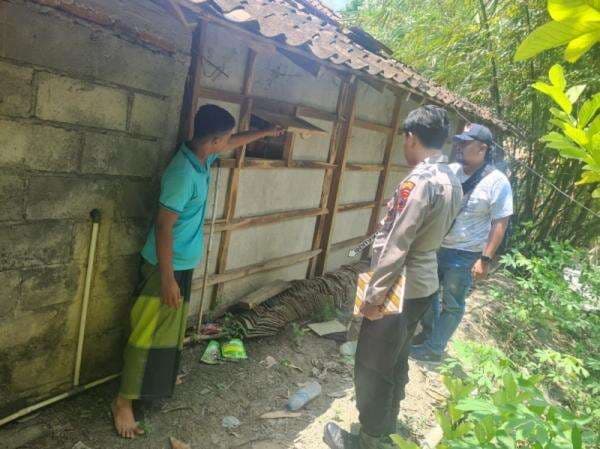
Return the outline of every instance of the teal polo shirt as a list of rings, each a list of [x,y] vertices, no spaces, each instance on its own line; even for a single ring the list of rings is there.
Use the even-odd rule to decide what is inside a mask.
[[[203,164],[186,145],[182,144],[179,150],[167,167],[161,178],[160,206],[178,214],[179,216],[173,228],[173,269],[176,271],[192,269],[196,267],[202,259],[203,249],[203,231],[204,219],[210,180],[210,165],[219,157],[215,154],[207,156],[206,160]],[[156,245],[156,235],[155,226],[153,224],[141,253],[145,260],[154,265],[158,264]]]

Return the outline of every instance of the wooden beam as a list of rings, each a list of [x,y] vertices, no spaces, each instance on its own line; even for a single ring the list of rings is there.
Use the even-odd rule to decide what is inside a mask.
[[[373,201],[364,201],[366,202],[361,202],[345,204],[337,206],[337,212],[346,212],[356,210],[373,208],[377,204]]]
[[[357,245],[367,238],[369,236],[367,235],[363,236],[360,236],[345,240],[331,245],[331,250],[334,251],[346,248]]]
[[[291,287],[292,283],[288,281],[279,280],[262,287],[245,296],[238,301],[237,300],[236,306],[242,309],[248,310],[252,310],[262,303],[283,292]]]
[[[326,170],[323,181],[322,192],[320,202],[321,208],[324,210],[328,209],[329,198],[332,185],[335,165],[341,131],[344,125],[343,114],[349,92],[350,80],[344,80],[341,84],[339,89],[336,110],[336,119],[331,134],[328,155],[328,163],[332,164],[334,168]],[[312,249],[320,249],[326,221],[326,216],[320,216],[317,220],[313,237]],[[316,260],[312,259],[309,263],[307,277],[311,278],[315,275],[316,267]]]
[[[376,230],[378,226],[380,209],[383,204],[384,200],[385,187],[388,179],[391,168],[392,155],[397,136],[397,132],[400,127],[401,117],[401,110],[403,102],[400,96],[396,96],[396,98],[391,120],[392,132],[389,133],[384,150],[383,169],[380,174],[377,187],[375,199],[375,206],[372,212],[368,229],[368,233],[371,234]]]
[[[387,125],[380,124],[363,120],[355,119],[354,126],[356,127],[386,134],[392,133],[393,128]]]
[[[346,170],[351,171],[360,171],[375,172],[379,172],[383,170],[384,169],[384,165],[378,164],[366,164],[350,163],[346,163]]]
[[[252,99],[248,97],[251,91],[254,80],[257,53],[253,50],[249,50],[244,76],[243,89],[244,98],[240,112],[240,118],[238,127],[239,131],[245,131],[249,129],[252,106]],[[227,226],[234,219],[240,176],[240,171],[244,165],[245,155],[245,146],[236,150],[235,157],[235,167],[230,170],[230,177],[225,202],[225,213],[224,218]],[[227,263],[227,258],[231,236],[231,231],[225,230],[221,235],[219,248],[216,265],[216,275],[225,272]],[[223,285],[219,285],[213,291],[213,296],[208,309],[210,308],[222,291]]]
[[[211,275],[208,279],[207,285],[219,285],[255,274],[263,272],[291,266],[311,259],[317,256],[322,252],[318,249],[281,257],[269,260],[243,267]],[[193,281],[192,288],[194,290],[201,288],[201,280]]]
[[[324,273],[332,237],[336,213],[339,203],[342,182],[347,160],[349,143],[352,128],[356,111],[356,96],[358,83],[354,77],[349,83],[339,115],[340,119],[338,147],[336,153],[335,162],[337,166],[333,171],[333,177],[331,183],[331,188],[328,196],[327,209],[331,212],[324,216],[324,224],[320,243],[321,253],[316,261],[315,268],[315,274],[318,276]]]
[[[191,48],[192,58],[190,68],[186,82],[185,92],[182,107],[182,116],[178,136],[178,141],[181,142],[191,139],[193,135],[193,123],[201,90],[200,81],[202,74],[202,61],[206,39],[206,35],[207,23],[200,21],[193,33],[192,44]]]
[[[311,107],[300,105],[296,107],[298,116],[313,118],[325,121],[329,121],[334,122],[337,120],[337,114],[326,111],[324,111]]]
[[[241,168],[258,169],[279,169],[283,168],[302,169],[317,169],[324,170],[335,168],[335,164],[331,164],[327,162],[306,160],[292,160],[288,162],[284,160],[275,159],[245,158]],[[237,159],[226,158],[226,159],[219,159],[219,166],[226,168],[236,168]]]
[[[227,223],[225,219],[220,219],[215,221],[215,225],[214,232],[219,232],[235,230],[281,222],[296,219],[314,217],[326,214],[327,211],[320,208],[313,208],[309,209],[304,209],[280,212],[259,215],[246,217],[234,218]],[[204,224],[204,234],[208,233],[210,228],[210,224]]]
[[[236,93],[218,89],[203,87],[198,87],[199,96],[204,98],[238,104],[242,104],[246,98],[252,99],[257,107],[261,109],[270,109],[276,112],[287,114],[293,114],[297,108],[297,116],[304,117],[313,118],[326,121],[335,121],[337,117],[336,113],[321,110],[310,106],[300,105],[294,103],[248,94]]]

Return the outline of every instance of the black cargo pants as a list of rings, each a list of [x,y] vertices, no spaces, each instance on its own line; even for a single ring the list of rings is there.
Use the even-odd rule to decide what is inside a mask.
[[[408,360],[411,341],[418,322],[429,307],[435,294],[425,298],[405,300],[403,312],[397,315],[389,315],[379,320],[371,321],[365,318],[362,323],[359,335],[355,363],[355,385],[357,405],[362,431],[371,436],[387,436],[396,432],[397,419],[400,408],[400,403],[405,396],[405,387],[408,382]]]

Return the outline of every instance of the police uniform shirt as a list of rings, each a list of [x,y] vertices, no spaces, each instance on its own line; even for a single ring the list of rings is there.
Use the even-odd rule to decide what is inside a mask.
[[[462,198],[462,189],[459,180],[448,166],[446,156],[441,154],[436,157],[431,157],[418,164],[397,188],[393,197],[388,203],[386,215],[373,243],[373,252],[371,262],[372,277],[364,301],[375,304],[382,304],[389,290],[401,275],[406,275],[404,298],[409,299],[423,298],[431,295],[439,288],[436,253],[460,209]]]

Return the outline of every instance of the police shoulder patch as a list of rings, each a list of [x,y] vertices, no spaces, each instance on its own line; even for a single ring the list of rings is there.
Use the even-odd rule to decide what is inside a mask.
[[[415,183],[411,181],[404,181],[399,187],[397,194],[397,198],[396,211],[401,212],[404,208],[406,206],[407,200],[411,192],[415,188]]]

